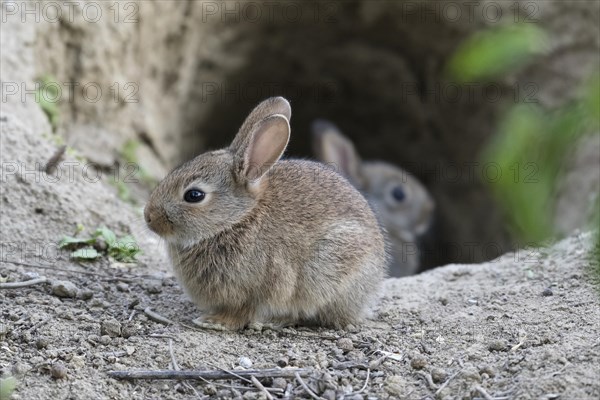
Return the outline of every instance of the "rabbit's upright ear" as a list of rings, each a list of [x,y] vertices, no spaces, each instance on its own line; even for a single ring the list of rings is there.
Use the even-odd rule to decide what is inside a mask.
[[[255,124],[254,128],[249,137],[249,141],[240,160],[239,168],[237,171],[238,177],[246,181],[252,181],[260,179],[279,159],[282,155],[286,148],[290,137],[290,128],[288,120],[284,115],[278,114],[274,114]]]
[[[340,173],[348,178],[355,185],[361,186],[362,178],[360,172],[362,162],[352,142],[345,136],[344,136],[334,124],[325,120],[316,120],[312,123],[313,143],[313,148],[318,158],[323,162],[332,166]]]
[[[233,153],[240,156],[243,154],[250,141],[253,132],[257,124],[269,117],[278,114],[283,116],[289,121],[291,117],[291,108],[289,103],[284,97],[272,97],[265,100],[255,107],[246,119],[239,130],[230,147]]]
[[[284,97],[272,97],[262,102],[249,114],[229,148],[234,156],[234,172],[240,181],[254,180],[259,178],[280,158],[288,143],[290,133],[289,120],[291,116],[291,108],[289,103]]]

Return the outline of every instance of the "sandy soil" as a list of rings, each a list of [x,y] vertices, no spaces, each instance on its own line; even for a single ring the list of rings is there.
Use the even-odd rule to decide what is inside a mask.
[[[545,250],[524,250],[481,265],[451,265],[414,277],[387,281],[375,318],[347,331],[315,330],[302,328],[273,330],[258,326],[237,333],[194,329],[192,321],[198,314],[170,273],[159,243],[140,232],[137,210],[117,199],[109,185],[82,179],[83,174],[49,183],[44,175],[12,173],[4,163],[2,173],[2,259],[0,277],[5,284],[44,276],[50,282],[17,289],[0,289],[0,369],[3,375],[13,374],[19,383],[12,399],[101,399],[266,398],[253,384],[236,378],[214,381],[119,381],[108,376],[110,370],[237,369],[303,368],[310,370],[302,381],[321,398],[490,399],[596,399],[600,394],[599,294],[587,277],[590,234],[575,235]],[[102,223],[119,233],[137,232],[144,254],[137,265],[126,266],[104,258],[93,263],[77,264],[55,245],[62,235],[71,233],[78,221],[91,230]],[[48,160],[55,146],[31,132],[12,115],[3,114],[1,143],[5,159],[20,159],[30,168],[36,160]],[[259,380],[279,398],[287,390],[290,397],[309,398],[307,391],[295,377],[273,379],[269,377]],[[152,319],[145,311],[148,307],[173,322],[169,325]]]

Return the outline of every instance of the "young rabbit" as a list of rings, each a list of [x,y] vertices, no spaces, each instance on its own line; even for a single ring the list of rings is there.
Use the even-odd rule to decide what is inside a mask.
[[[400,168],[384,162],[362,162],[351,141],[342,134],[334,124],[324,120],[317,120],[312,124],[313,146],[318,158],[348,178],[365,196],[371,204],[388,233],[393,261],[390,267],[390,276],[404,276],[414,274],[419,268],[420,255],[416,242],[418,238],[426,232],[431,223],[434,209],[434,201],[422,184],[413,176]]]
[[[204,322],[223,325],[231,329],[240,329],[252,322],[268,322],[280,325],[311,324],[338,328],[361,321],[369,304],[374,300],[385,274],[387,261],[383,233],[367,201],[345,178],[319,163],[300,160],[279,160],[287,145],[290,133],[291,106],[283,97],[266,99],[256,107],[246,119],[230,147],[200,155],[169,173],[153,192],[144,211],[145,219],[150,229],[165,239],[176,276],[187,293],[206,314]]]

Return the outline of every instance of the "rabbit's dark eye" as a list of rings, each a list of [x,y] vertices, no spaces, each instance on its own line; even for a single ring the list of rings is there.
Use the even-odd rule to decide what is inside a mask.
[[[184,195],[184,200],[189,203],[196,203],[200,202],[204,199],[206,195],[203,191],[196,189],[191,189],[187,191],[186,191]]]
[[[392,195],[395,200],[399,202],[401,202],[405,200],[406,196],[405,192],[401,186],[396,186],[392,191]]]

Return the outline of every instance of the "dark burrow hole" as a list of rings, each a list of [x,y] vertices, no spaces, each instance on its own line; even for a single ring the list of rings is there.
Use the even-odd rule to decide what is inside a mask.
[[[405,16],[399,21],[393,14],[381,15],[372,23],[356,25],[358,9],[350,4],[341,8],[332,23],[314,22],[246,24],[225,45],[228,53],[240,55],[246,61],[227,74],[226,79],[217,81],[206,80],[213,68],[220,68],[209,60],[199,63],[194,90],[183,113],[191,123],[183,133],[185,143],[196,143],[181,153],[181,161],[207,150],[227,146],[250,110],[264,98],[275,95],[284,95],[292,104],[292,135],[287,157],[312,158],[310,124],[316,118],[325,118],[337,124],[343,133],[352,140],[364,160],[382,160],[399,166],[421,179],[436,201],[435,221],[428,233],[421,238],[422,269],[453,263],[474,263],[492,259],[510,250],[511,242],[502,213],[491,196],[489,183],[495,172],[480,159],[482,150],[494,131],[502,100],[491,101],[485,84],[459,85],[446,77],[444,69],[456,46],[470,33],[456,24],[438,19],[423,21],[416,12],[415,17]],[[199,107],[208,108],[209,118],[193,118]]]

